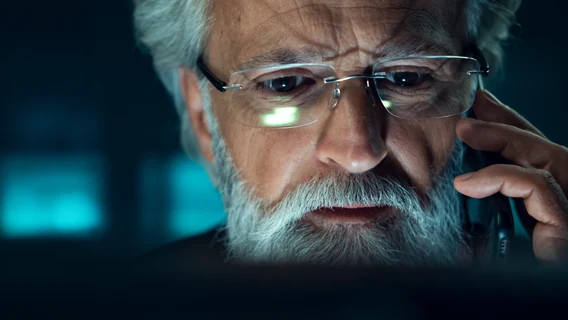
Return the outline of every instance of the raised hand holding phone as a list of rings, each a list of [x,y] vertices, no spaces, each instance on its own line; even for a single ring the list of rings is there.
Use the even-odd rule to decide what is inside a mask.
[[[473,110],[478,119],[461,119],[456,126],[456,133],[461,140],[473,149],[498,153],[513,164],[495,164],[474,172],[456,177],[453,185],[460,193],[473,198],[485,198],[501,192],[504,196],[523,199],[527,213],[537,221],[532,236],[533,249],[535,256],[542,264],[561,264],[568,263],[568,149],[550,141],[533,125],[513,110],[504,105],[487,91],[478,91]]]

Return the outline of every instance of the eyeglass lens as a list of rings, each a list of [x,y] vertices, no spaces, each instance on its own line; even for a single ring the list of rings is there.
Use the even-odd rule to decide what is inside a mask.
[[[297,64],[255,69],[236,73],[231,76],[230,84],[241,84],[241,89],[232,91],[229,101],[231,111],[236,120],[247,126],[284,128],[301,126],[313,123],[320,119],[326,111],[336,104],[340,107],[341,103],[336,84],[325,84],[323,78],[336,77],[335,69],[327,65],[307,64]],[[479,71],[479,64],[474,59],[460,58],[424,58],[396,59],[378,63],[373,68],[373,74],[382,75],[381,79],[374,79],[374,85],[378,96],[382,104],[392,116],[410,119],[435,118],[451,116],[467,111],[472,105],[478,83],[478,76],[467,71]]]

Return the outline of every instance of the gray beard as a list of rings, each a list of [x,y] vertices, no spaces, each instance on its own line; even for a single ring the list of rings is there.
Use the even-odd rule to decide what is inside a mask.
[[[311,180],[296,187],[277,204],[272,204],[256,195],[238,174],[210,108],[206,108],[208,124],[211,130],[215,164],[213,168],[214,183],[221,194],[227,216],[225,245],[228,251],[228,262],[244,263],[343,265],[452,266],[471,256],[463,229],[465,214],[459,195],[453,186],[453,178],[463,173],[464,147],[462,142],[456,139],[452,153],[440,175],[431,177],[434,184],[423,200],[406,182],[391,176],[378,176],[371,172],[356,175],[336,174],[315,177]],[[364,224],[336,224],[330,227],[318,226],[303,220],[306,214],[318,208],[344,206],[354,204],[388,206],[398,209],[397,214],[393,217]],[[209,103],[206,89],[204,93],[204,103]]]
[[[378,176],[370,172],[364,174],[319,176],[295,188],[281,201],[275,205],[255,196],[253,192],[239,176],[222,138],[218,134],[214,136],[215,172],[227,215],[226,240],[229,261],[240,263],[351,265],[376,265],[433,266],[457,264],[468,250],[462,230],[465,213],[461,204],[459,195],[453,186],[453,178],[462,173],[463,145],[457,141],[448,163],[423,202],[411,186],[390,176]],[[318,208],[350,205],[355,203],[367,205],[389,206],[399,210],[395,218],[379,220],[364,224],[339,224],[329,227],[316,226],[301,219],[309,212]]]

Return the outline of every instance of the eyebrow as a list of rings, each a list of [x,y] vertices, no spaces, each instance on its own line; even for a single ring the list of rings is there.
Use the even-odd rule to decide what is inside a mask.
[[[297,63],[322,62],[322,53],[304,48],[291,49],[285,48],[281,48],[279,49],[275,49],[248,59],[244,62],[237,65],[236,70],[242,70],[254,68],[269,65],[292,64]]]
[[[237,65],[234,71],[238,71],[271,65],[277,65],[301,63],[322,63],[326,57],[322,53],[305,48],[289,49],[291,48],[278,48],[250,58],[243,62]],[[419,41],[390,42],[380,47],[373,56],[374,63],[382,59],[402,57],[414,55],[447,55],[452,54],[452,50],[445,45],[436,43]]]
[[[456,54],[452,48],[446,44],[442,43],[428,42],[418,40],[414,41],[397,42],[390,42],[378,49],[373,57],[374,60],[393,58],[401,58],[409,56],[424,55],[454,55]]]

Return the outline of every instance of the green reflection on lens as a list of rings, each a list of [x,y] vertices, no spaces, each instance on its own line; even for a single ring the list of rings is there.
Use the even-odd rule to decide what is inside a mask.
[[[392,102],[388,100],[382,100],[382,102],[384,106],[384,107],[388,109],[392,107]]]
[[[293,124],[297,122],[299,117],[298,111],[298,107],[283,107],[274,109],[272,113],[261,115],[261,121],[263,125],[270,127],[284,126]]]

